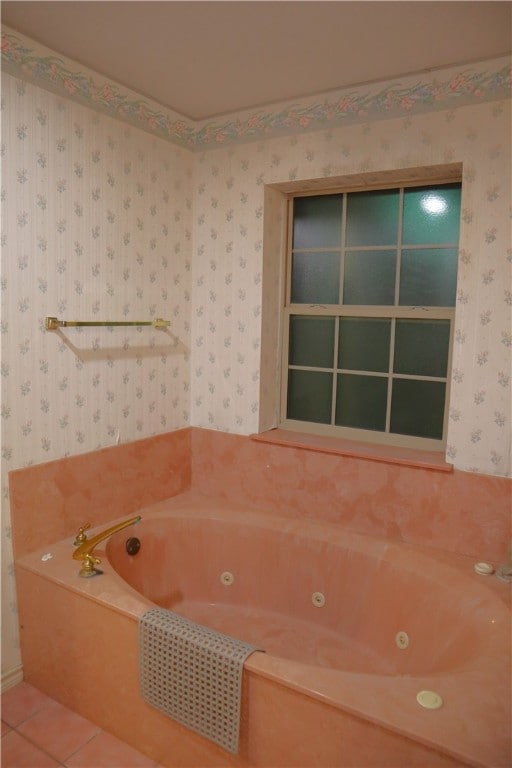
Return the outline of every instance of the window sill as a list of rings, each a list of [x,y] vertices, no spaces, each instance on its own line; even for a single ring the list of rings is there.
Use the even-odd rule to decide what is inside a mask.
[[[385,446],[290,431],[278,428],[274,428],[268,431],[250,436],[252,440],[264,443],[291,447],[323,453],[352,457],[367,460],[449,473],[453,471],[453,466],[445,461],[444,454],[431,451],[414,450],[389,446]]]

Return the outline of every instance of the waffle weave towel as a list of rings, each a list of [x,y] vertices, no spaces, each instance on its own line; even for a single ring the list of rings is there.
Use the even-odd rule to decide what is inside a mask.
[[[141,615],[139,627],[140,679],[141,694],[147,702],[179,722],[234,754],[238,752],[243,663],[257,647],[202,626],[163,608],[153,608]]]

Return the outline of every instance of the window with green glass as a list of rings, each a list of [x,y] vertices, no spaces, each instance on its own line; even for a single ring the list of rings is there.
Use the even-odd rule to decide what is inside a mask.
[[[439,183],[433,185],[297,196],[291,198],[286,300],[284,312],[282,426],[305,427],[325,433],[428,448],[442,447],[444,441],[456,291],[461,190],[461,183]]]

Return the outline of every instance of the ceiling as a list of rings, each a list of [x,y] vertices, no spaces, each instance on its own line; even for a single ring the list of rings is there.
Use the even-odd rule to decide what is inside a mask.
[[[3,0],[1,7],[2,22],[11,28],[186,117],[197,120],[355,85],[448,66],[466,64],[507,54],[512,48],[512,2],[444,1],[431,2],[400,0],[396,2],[377,1],[307,0],[245,0],[211,1],[193,0],[94,0],[57,1]]]

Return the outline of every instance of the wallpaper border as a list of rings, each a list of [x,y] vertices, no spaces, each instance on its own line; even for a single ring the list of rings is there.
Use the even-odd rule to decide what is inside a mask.
[[[195,143],[195,128],[193,122],[179,114],[163,107],[154,101],[144,98],[139,94],[79,64],[4,26],[2,30],[2,69],[9,74],[51,91],[56,95],[68,98],[92,109],[137,127],[166,140],[184,147],[193,148]]]
[[[427,72],[394,80],[338,90],[309,98],[227,115],[216,120],[193,121],[100,75],[14,31],[5,26],[2,32],[2,65],[6,72],[138,127],[171,142],[195,151],[230,144],[269,138],[273,136],[336,127],[343,124],[398,117],[425,112],[450,109],[470,104],[510,98],[512,82],[511,58],[507,56],[470,65]]]

